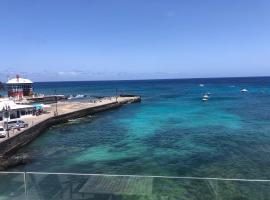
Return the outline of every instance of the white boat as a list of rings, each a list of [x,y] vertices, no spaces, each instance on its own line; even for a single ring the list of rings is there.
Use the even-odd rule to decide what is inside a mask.
[[[202,101],[208,101],[210,97],[210,95],[209,97],[210,93],[206,93],[206,95],[205,93],[202,99]]]
[[[241,92],[248,92],[248,90],[246,89],[242,89]]]
[[[207,94],[206,94],[202,97],[205,99],[209,99],[209,95]]]
[[[203,98],[202,101],[204,101],[204,102],[209,100],[207,99],[209,98]]]
[[[200,87],[204,87],[204,84],[199,84]]]

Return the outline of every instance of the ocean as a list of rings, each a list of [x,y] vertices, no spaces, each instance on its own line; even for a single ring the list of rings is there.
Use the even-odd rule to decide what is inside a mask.
[[[211,177],[264,179],[270,179],[270,78],[224,78],[220,79],[145,80],[137,81],[54,82],[35,83],[35,91],[47,94],[54,94],[55,90],[59,94],[84,94],[90,96],[106,96],[115,95],[117,87],[118,93],[127,94],[136,94],[142,96],[142,102],[137,104],[129,104],[117,109],[52,127],[30,144],[20,150],[20,153],[27,153],[32,157],[33,163],[18,167],[12,170],[28,171],[121,174]],[[202,98],[205,93],[210,93],[209,101],[203,103]],[[248,89],[246,93],[240,92],[243,88]],[[204,87],[199,86],[204,83]]]
[[[270,78],[222,78],[216,79],[145,80],[141,81],[107,81],[34,83],[35,92],[46,94],[85,95],[89,98],[95,96],[111,96],[117,94],[134,94],[142,96],[142,103],[128,104],[116,109],[51,127],[34,141],[20,150],[19,153],[26,153],[32,158],[32,162],[9,170],[16,172],[46,172],[130,175],[164,176],[169,177],[203,177],[235,179],[270,179]],[[24,192],[24,187],[18,187],[19,181],[27,180],[27,191],[28,199],[59,199],[59,191],[66,196],[61,199],[77,199],[75,195],[81,195],[82,188],[92,191],[99,188],[98,193],[84,194],[87,196],[78,196],[79,199],[154,199],[213,200],[220,199],[227,200],[270,199],[270,182],[255,182],[220,180],[177,179],[150,177],[143,180],[143,185],[137,177],[130,178],[95,176],[90,177],[84,176],[69,177],[65,175],[41,175],[35,174],[25,177],[21,175],[10,175],[0,174],[0,200],[21,199]],[[138,184],[131,187],[127,191],[136,190],[142,193],[148,191],[151,196],[121,195],[120,189],[127,190],[127,185]],[[201,100],[206,93],[211,97],[205,102]],[[96,183],[87,186],[90,181]],[[118,192],[111,192],[114,187]],[[249,92],[241,92],[244,88]],[[73,191],[73,187],[81,188]],[[75,194],[70,196],[69,191]]]

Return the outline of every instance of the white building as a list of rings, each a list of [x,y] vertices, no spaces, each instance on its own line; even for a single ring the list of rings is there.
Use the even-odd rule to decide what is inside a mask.
[[[32,115],[35,108],[34,106],[30,105],[20,105],[15,103],[15,102],[8,99],[0,99],[0,121],[2,121],[7,118],[12,119],[20,118],[21,116],[28,115]],[[5,109],[8,109],[9,111],[9,117],[8,115],[4,116],[6,112]]]
[[[11,97],[18,99],[21,99],[26,96],[32,96],[33,94],[33,83],[31,80],[22,78],[17,75],[16,78],[15,78],[8,80],[7,84],[8,92],[8,96]]]

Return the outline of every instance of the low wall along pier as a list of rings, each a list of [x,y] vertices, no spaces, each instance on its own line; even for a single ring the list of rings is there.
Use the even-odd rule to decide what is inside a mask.
[[[49,113],[38,116],[32,116],[28,119],[23,119],[29,123],[29,127],[20,131],[10,132],[10,138],[0,139],[0,158],[4,159],[3,158],[11,156],[19,149],[32,141],[50,127],[56,124],[67,122],[68,120],[73,119],[79,118],[117,108],[126,103],[133,103],[142,101],[140,96],[121,96],[117,97],[113,97],[100,100],[96,102],[88,102],[84,103],[76,102],[59,102],[58,105],[55,104],[51,109]],[[56,117],[54,112],[57,106],[58,114]]]

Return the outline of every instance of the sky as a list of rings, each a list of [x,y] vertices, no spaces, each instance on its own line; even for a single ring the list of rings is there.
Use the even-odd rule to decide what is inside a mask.
[[[270,0],[264,0],[45,0],[0,0],[0,80],[4,81],[18,74],[23,77],[29,78],[35,81],[92,80],[144,79],[173,78],[224,77],[253,76],[270,76]]]

